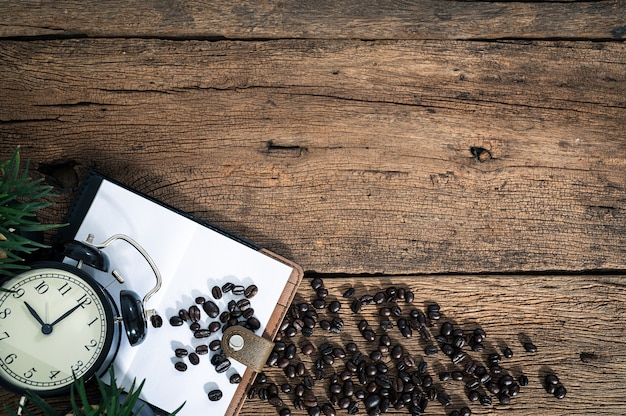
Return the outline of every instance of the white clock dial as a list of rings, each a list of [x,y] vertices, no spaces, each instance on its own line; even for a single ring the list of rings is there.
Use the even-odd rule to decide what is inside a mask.
[[[2,287],[11,291],[0,293],[0,376],[18,388],[39,391],[48,391],[68,386],[77,378],[94,372],[111,346],[113,316],[105,304],[107,300],[83,279],[68,271],[54,268],[38,268],[23,273],[4,283]]]

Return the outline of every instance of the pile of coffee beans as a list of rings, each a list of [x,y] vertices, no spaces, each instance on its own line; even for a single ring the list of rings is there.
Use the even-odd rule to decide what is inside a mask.
[[[203,340],[213,336],[218,336],[229,327],[239,325],[254,332],[260,329],[261,323],[255,316],[250,299],[258,293],[257,285],[242,286],[231,283],[227,283],[221,286],[214,286],[211,291],[211,297],[198,296],[189,307],[180,309],[177,314],[169,317],[169,324],[174,327],[187,327],[190,331],[190,337],[197,340]],[[200,344],[192,350],[180,347],[174,349],[174,367],[181,372],[187,371],[189,364],[196,366],[200,364],[201,356],[208,355],[211,363],[218,374],[227,373],[228,381],[232,384],[237,384],[241,382],[242,378],[237,372],[231,371],[231,362],[222,351],[220,338],[216,338],[205,344]],[[213,389],[208,394],[208,400],[217,401],[221,399],[223,394],[220,389]],[[217,301],[225,302],[224,296],[229,296],[225,310],[221,310]],[[154,328],[162,325],[162,318],[151,319]]]
[[[497,351],[485,345],[486,333],[481,327],[463,328],[448,320],[438,304],[430,301],[423,310],[414,305],[415,296],[410,289],[391,286],[374,293],[359,294],[356,288],[349,288],[340,296],[349,307],[343,308],[339,298],[333,299],[320,278],[313,278],[310,283],[315,295],[309,301],[295,301],[290,307],[277,335],[274,348],[267,361],[268,366],[281,369],[280,374],[272,371],[273,379],[261,372],[248,392],[248,398],[269,401],[281,416],[290,416],[292,408],[312,416],[333,416],[342,411],[352,414],[376,415],[390,411],[404,409],[414,416],[423,415],[432,403],[444,407],[450,416],[467,416],[471,414],[470,406],[510,405],[530,380],[518,369],[509,371],[504,363],[514,355],[513,347],[505,346]],[[566,390],[554,374],[545,380],[547,391],[560,399],[565,398]],[[351,339],[343,333],[344,319],[338,315],[347,308],[351,317],[344,317],[348,325],[356,325],[363,340]],[[522,345],[525,354],[535,354],[538,348],[529,340]],[[447,386],[454,390],[453,382],[458,384],[466,398],[446,392]],[[321,331],[323,341],[317,346],[308,340],[317,331]],[[370,322],[362,316],[377,316],[378,322]],[[444,368],[434,373],[433,366]]]

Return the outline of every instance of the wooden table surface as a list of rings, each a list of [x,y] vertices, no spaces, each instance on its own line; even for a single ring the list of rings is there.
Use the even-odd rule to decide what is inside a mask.
[[[54,184],[60,195],[54,208],[42,214],[43,221],[60,221],[83,173],[92,168],[171,205],[194,214],[297,262],[307,271],[296,301],[309,302],[314,296],[309,280],[320,276],[334,298],[353,285],[359,297],[395,285],[415,292],[414,309],[438,302],[446,319],[469,331],[479,326],[486,331],[485,352],[470,354],[478,363],[507,344],[515,354],[501,365],[514,375],[526,374],[531,382],[510,404],[470,405],[461,382],[439,382],[437,373],[454,368],[446,355],[424,356],[425,341],[391,330],[392,338],[414,356],[426,361],[437,386],[452,395],[452,404],[445,408],[434,400],[424,414],[445,415],[466,405],[479,415],[626,415],[626,80],[626,2],[619,0],[541,2],[441,1],[213,1],[181,0],[109,1],[2,1],[0,20],[0,157],[5,160],[18,145],[35,170]],[[346,326],[338,336],[317,328],[311,340],[339,344],[354,340],[364,352],[372,349],[355,328],[359,319],[378,320],[374,306],[355,316],[344,299],[341,314]],[[543,390],[543,376],[556,372],[569,393],[560,401]],[[272,405],[257,398],[246,401],[240,414],[277,414]],[[329,401],[326,379],[314,385],[320,403]],[[286,382],[282,369],[268,368],[266,374],[276,383]],[[535,354],[523,352],[522,341],[530,338],[539,349]],[[293,414],[308,414],[293,407],[293,395],[281,394]],[[13,406],[18,398],[2,390],[0,402]],[[316,357],[297,356],[312,371]],[[298,334],[292,341],[301,346],[306,338]]]

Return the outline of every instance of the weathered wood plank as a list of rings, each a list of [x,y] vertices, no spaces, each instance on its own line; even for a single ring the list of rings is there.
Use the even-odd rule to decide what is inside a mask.
[[[399,343],[418,360],[425,360],[438,388],[442,388],[452,396],[452,405],[446,410],[436,402],[430,403],[427,415],[443,415],[468,404],[475,414],[493,415],[505,413],[512,416],[533,414],[602,415],[623,415],[626,404],[621,387],[626,379],[626,330],[624,326],[626,288],[623,275],[558,275],[525,276],[513,275],[489,276],[442,275],[438,276],[392,276],[384,278],[325,278],[324,283],[330,294],[328,299],[341,299],[342,308],[339,314],[346,324],[341,335],[330,334],[317,327],[311,339],[299,335],[290,341],[301,347],[308,340],[318,346],[325,341],[337,345],[355,341],[362,352],[369,353],[379,342],[367,343],[355,328],[359,320],[366,319],[380,336],[378,309],[381,305],[368,305],[356,316],[349,309],[349,300],[340,297],[347,287],[356,286],[356,295],[373,294],[390,286],[409,288],[417,295],[412,305],[399,301],[403,316],[407,316],[412,308],[425,310],[426,305],[436,302],[441,306],[443,316],[440,322],[448,320],[468,332],[479,327],[486,331],[485,349],[482,353],[468,352],[473,359],[484,366],[488,353],[501,351],[504,346],[509,346],[515,355],[509,359],[503,359],[501,367],[514,376],[526,374],[531,381],[509,405],[496,404],[486,407],[469,403],[462,383],[456,381],[438,382],[439,371],[459,369],[441,352],[431,357],[424,357],[423,349],[428,343],[417,337],[403,338],[396,327],[389,332],[394,344]],[[556,373],[569,392],[564,400],[557,400],[544,391],[541,380],[549,372]],[[257,398],[246,402],[241,415],[274,414],[275,408]],[[315,295],[306,280],[298,290],[297,302],[309,302]],[[315,391],[321,403],[327,401],[328,379],[315,382]],[[281,369],[269,368],[266,372],[272,382],[282,383],[287,381]],[[312,373],[314,362],[319,356],[317,352],[308,358],[299,352],[295,360],[304,362],[307,370]],[[520,341],[529,338],[539,348],[536,354],[525,353]],[[343,368],[342,360],[337,360],[333,367],[325,370],[327,376]],[[11,404],[16,399],[2,391],[0,401]],[[281,394],[284,401],[293,410],[293,395]],[[319,320],[335,316],[323,310],[319,310]],[[430,329],[436,335],[439,326]],[[395,413],[406,414],[406,409]],[[360,414],[366,414],[362,405]]]
[[[0,50],[0,130],[3,156],[19,144],[35,164],[74,159],[80,169],[95,168],[137,189],[211,221],[298,262],[308,271],[352,273],[402,273],[624,269],[626,240],[625,135],[626,57],[624,44],[584,42],[361,42],[357,41],[179,42],[149,40],[73,40],[50,42],[2,42]]]
[[[77,2],[64,1],[4,1],[0,27],[0,37],[43,36],[142,37],[255,39],[299,38],[384,39],[491,39],[514,38],[539,39],[623,39],[626,35],[626,9],[622,0],[610,0],[587,2],[488,2],[422,0],[418,1],[344,1],[332,2],[313,0],[215,2],[197,1],[111,1],[105,3],[93,0]]]

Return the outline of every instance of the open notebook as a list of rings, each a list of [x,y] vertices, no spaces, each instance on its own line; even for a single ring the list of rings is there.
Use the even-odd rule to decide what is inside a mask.
[[[182,308],[189,308],[199,295],[211,299],[211,287],[229,282],[246,287],[254,283],[258,288],[258,294],[250,300],[261,325],[258,333],[270,339],[275,335],[302,278],[302,269],[297,265],[251,243],[230,234],[206,222],[143,195],[93,172],[87,177],[67,218],[69,225],[59,234],[59,239],[86,240],[89,234],[94,234],[94,243],[98,244],[115,234],[126,234],[139,243],[153,259],[162,276],[162,287],[149,301],[145,308],[155,309],[164,320],[163,327],[156,329],[149,324],[146,339],[139,346],[131,347],[124,335],[113,365],[119,383],[128,389],[133,379],[146,380],[141,398],[160,409],[170,412],[186,401],[180,415],[219,414],[236,414],[243,403],[247,386],[253,381],[254,373],[232,359],[232,367],[225,373],[218,374],[209,360],[212,353],[201,356],[199,365],[189,365],[185,372],[176,371],[174,350],[180,347],[193,351],[198,344],[207,344],[221,335],[221,330],[209,338],[195,339],[188,325],[173,328],[167,320]],[[123,285],[117,282],[111,274],[89,269],[95,277],[112,295],[118,303],[121,289],[133,289],[141,297],[155,285],[155,278],[148,264],[135,249],[121,241],[102,249],[110,260],[111,268],[119,271],[126,281]],[[220,401],[210,401],[207,396],[208,392],[219,388],[224,395]],[[240,384],[230,384],[229,377],[235,371],[244,377]],[[215,302],[223,312],[231,297],[225,296]],[[205,328],[211,320],[203,311],[200,323]]]

